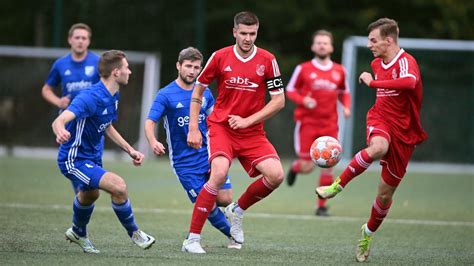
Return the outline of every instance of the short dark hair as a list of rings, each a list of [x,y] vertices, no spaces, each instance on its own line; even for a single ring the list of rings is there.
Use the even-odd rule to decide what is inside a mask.
[[[89,40],[92,36],[92,31],[90,27],[87,24],[83,23],[76,23],[71,26],[68,32],[68,37],[72,37],[74,30],[78,29],[82,29],[87,31],[89,34]]]
[[[203,61],[203,57],[200,51],[197,49],[193,47],[188,47],[180,51],[178,58],[178,61],[181,65],[185,60],[196,61],[198,60],[202,62]]]
[[[384,38],[388,36],[392,37],[396,42],[398,42],[398,38],[399,32],[398,24],[395,20],[388,18],[381,18],[371,23],[368,27],[368,31],[369,33],[376,29],[380,29],[380,36]]]
[[[126,56],[124,52],[119,50],[111,50],[104,52],[101,56],[99,62],[99,73],[100,77],[107,78],[109,77],[114,69],[123,67],[122,66],[122,59],[126,58]]]
[[[237,13],[234,17],[234,27],[236,27],[240,24],[243,24],[248,26],[255,25],[259,26],[259,21],[257,16],[253,13],[248,11],[244,11]]]
[[[332,44],[333,42],[333,37],[332,33],[326,30],[322,29],[315,31],[312,36],[312,40],[314,40],[315,37],[320,35],[323,36],[328,36],[330,39]]]

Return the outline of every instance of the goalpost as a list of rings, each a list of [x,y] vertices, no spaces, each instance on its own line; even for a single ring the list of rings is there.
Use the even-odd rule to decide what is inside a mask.
[[[5,61],[3,67],[8,67],[8,64],[12,65],[23,59],[30,63],[21,63],[27,67],[37,64],[38,67],[31,66],[31,69],[23,69],[20,65],[19,69],[24,72],[16,77],[1,77],[2,84],[7,82],[3,81],[9,79],[13,80],[17,78],[32,79],[32,81],[28,81],[28,94],[34,94],[35,100],[40,101],[44,101],[41,97],[41,89],[47,76],[52,61],[67,54],[71,50],[64,48],[45,48],[33,47],[11,46],[0,46],[0,62]],[[136,64],[138,69],[137,72],[141,74],[143,68],[143,74],[135,79],[140,80],[142,86],[141,97],[139,97],[139,109],[139,126],[134,134],[136,141],[134,145],[137,149],[148,154],[148,147],[143,128],[156,91],[159,87],[160,77],[160,56],[153,53],[149,53],[133,51],[124,51],[130,64]],[[43,157],[44,156],[56,155],[58,148],[46,147],[39,140],[38,147],[31,145],[14,144],[10,147],[11,151],[7,151],[7,148],[0,143],[0,153],[11,153],[18,156],[26,155]],[[7,100],[8,96],[12,97],[16,92],[11,92],[19,85],[11,85],[14,89],[4,88],[0,88],[0,107],[4,105],[9,106],[12,104],[4,104]],[[90,50],[99,55],[106,50]],[[48,131],[40,133],[50,135]],[[110,155],[110,152],[105,152],[105,155]],[[132,121],[124,121],[125,124]],[[21,95],[14,95],[15,98]],[[9,75],[4,72],[3,75]],[[16,106],[12,108],[21,108]],[[0,119],[0,126],[2,121]],[[7,146],[9,145],[7,140]]]
[[[474,137],[472,133],[474,129],[473,107],[474,99],[474,41],[427,39],[399,38],[400,46],[415,57],[420,67],[424,88],[423,94],[422,121],[424,127],[428,134],[428,141],[415,150],[416,161],[452,163],[459,163],[466,166],[472,171],[474,166]],[[358,77],[363,70],[371,72],[370,63],[373,57],[369,50],[366,46],[368,42],[367,37],[359,36],[352,36],[344,40],[343,47],[342,62],[348,72],[348,81],[353,101],[351,118],[347,119],[339,119],[340,137],[344,147],[343,159],[350,160],[356,150],[362,148],[362,144],[356,145],[355,141],[365,140],[365,115],[369,106],[374,103],[375,93],[358,84]],[[445,154],[454,154],[444,161],[442,156],[437,154],[441,148]],[[459,137],[465,141],[461,151],[457,150]],[[439,111],[443,107],[447,112]],[[339,109],[339,117],[343,117]],[[367,100],[370,96],[374,99]],[[450,123],[444,126],[443,123]],[[442,135],[452,136],[451,138]]]

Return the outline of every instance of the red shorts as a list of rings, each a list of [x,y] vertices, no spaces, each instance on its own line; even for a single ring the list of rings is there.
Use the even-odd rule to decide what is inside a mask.
[[[388,151],[380,161],[382,168],[382,178],[388,185],[397,187],[400,182],[405,175],[407,166],[414,150],[415,146],[406,144],[391,136],[388,127],[383,122],[377,121],[371,121],[367,123],[367,145],[370,145],[370,139],[376,136],[381,136],[388,140],[389,144],[389,148]]]
[[[299,158],[303,160],[311,160],[310,153],[310,149],[312,144],[316,138],[323,136],[330,136],[334,138],[338,139],[338,132],[337,127],[331,128],[330,127],[318,128],[317,125],[305,123],[303,123],[300,121],[296,121],[294,132],[294,145],[295,151]]]
[[[231,129],[216,123],[208,123],[208,137],[209,163],[217,156],[224,156],[232,163],[233,158],[238,158],[241,164],[250,177],[255,177],[260,175],[261,173],[255,168],[257,164],[269,158],[274,158],[279,160],[279,156],[273,146],[266,137],[264,132],[253,134],[255,135],[239,135],[233,134]]]

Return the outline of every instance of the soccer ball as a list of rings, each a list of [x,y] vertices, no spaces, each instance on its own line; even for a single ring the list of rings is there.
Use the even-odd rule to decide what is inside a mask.
[[[316,139],[312,144],[310,150],[310,155],[313,162],[320,167],[325,168],[329,168],[335,166],[340,160],[342,156],[342,147],[337,139],[329,136],[323,136]]]

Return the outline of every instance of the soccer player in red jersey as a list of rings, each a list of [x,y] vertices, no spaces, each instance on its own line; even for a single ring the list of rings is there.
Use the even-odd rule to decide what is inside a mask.
[[[343,113],[346,118],[350,116],[350,96],[346,79],[346,74],[342,65],[333,62],[330,57],[334,49],[332,44],[333,40],[332,34],[325,30],[318,30],[313,35],[313,41],[311,49],[315,56],[312,60],[304,62],[296,67],[286,89],[286,93],[289,99],[296,103],[296,108],[294,112],[294,119],[296,122],[294,133],[294,145],[296,153],[299,158],[293,162],[286,179],[288,185],[292,186],[296,179],[297,173],[308,173],[312,172],[315,164],[311,161],[310,152],[311,145],[316,138],[323,136],[329,136],[338,139],[338,123],[337,102],[340,101],[343,106]],[[333,172],[332,168],[320,170],[319,186],[329,186],[333,181]],[[326,199],[319,199],[317,203],[316,215],[323,216],[329,216],[325,205]]]
[[[205,253],[200,244],[200,234],[209,212],[214,206],[218,190],[224,183],[233,158],[238,159],[250,177],[261,176],[252,183],[237,201],[226,207],[225,212],[231,224],[231,234],[236,242],[243,243],[244,237],[242,228],[243,214],[245,210],[270,194],[280,185],[284,177],[283,169],[276,151],[265,135],[263,128],[263,121],[271,117],[284,107],[285,100],[284,91],[277,62],[274,56],[267,51],[258,47],[254,43],[257,37],[259,22],[257,16],[250,12],[240,12],[234,16],[233,36],[236,40],[236,44],[220,49],[212,54],[202,72],[198,78],[191,98],[188,144],[194,148],[199,148],[202,143],[202,135],[198,127],[198,115],[201,107],[203,91],[213,80],[217,81],[218,94],[213,111],[207,120],[208,126],[208,137],[209,160],[211,164],[211,172],[209,180],[203,187],[197,198],[193,211],[189,234],[182,247],[183,251],[193,253]],[[268,90],[271,98],[267,104],[264,99]]]
[[[368,25],[368,47],[372,52],[375,58],[371,64],[375,80],[370,73],[364,72],[359,76],[359,81],[376,90],[376,101],[367,114],[367,141],[368,147],[357,153],[342,174],[329,186],[323,186],[316,189],[318,196],[322,198],[332,198],[343,189],[351,179],[365,171],[374,160],[380,159],[382,170],[376,198],[373,204],[368,222],[362,226],[361,231],[362,237],[359,241],[356,252],[356,259],[360,262],[367,261],[373,234],[381,224],[386,216],[392,203],[392,198],[395,191],[406,172],[406,167],[415,147],[426,139],[427,135],[422,128],[419,114],[422,101],[422,83],[419,69],[416,60],[399,46],[398,41],[399,29],[396,21],[388,18],[382,18]]]

